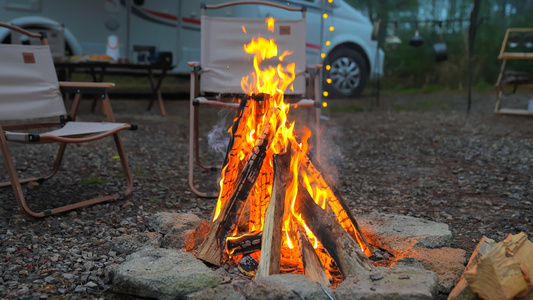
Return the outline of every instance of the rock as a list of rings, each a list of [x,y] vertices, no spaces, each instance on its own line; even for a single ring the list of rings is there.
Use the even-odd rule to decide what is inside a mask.
[[[316,282],[312,281],[304,275],[298,274],[277,274],[261,278],[257,278],[247,285],[244,291],[246,299],[299,299],[323,299],[327,300],[331,299],[328,295],[333,296],[333,291],[328,287],[323,288]]]
[[[126,294],[161,299],[172,299],[181,298],[188,294],[201,290],[212,287],[223,281],[219,276],[190,254],[179,250],[165,249],[160,248],[156,249],[151,249],[147,248],[129,255],[124,263],[118,266],[113,282],[113,291]]]
[[[209,231],[210,226],[207,220],[201,218],[196,215],[187,213],[177,213],[159,212],[152,216],[149,221],[149,226],[159,233],[164,234],[164,236],[161,242],[161,247],[172,249],[182,249],[186,251],[190,251],[198,247],[203,242]]]
[[[125,235],[117,237],[112,240],[114,245],[114,249],[118,252],[128,254],[132,253],[146,247],[157,248],[159,247],[160,243],[161,234],[156,232],[146,232],[138,234],[130,235]]]
[[[452,236],[447,224],[434,222],[408,216],[378,213],[358,216],[357,220],[363,232],[371,244],[377,247],[383,248],[396,256],[402,256],[405,251],[414,247],[433,248],[439,248],[449,246],[451,241]]]
[[[239,287],[233,284],[223,284],[210,288],[206,289],[193,293],[186,295],[185,298],[187,300],[191,300],[195,299],[202,300],[206,299],[227,300],[244,300],[246,299],[244,295],[237,291]]]
[[[437,292],[438,279],[436,274],[432,271],[408,267],[389,268],[379,267],[364,274],[360,274],[357,278],[351,277],[346,278],[335,290],[335,299],[351,299],[355,300],[360,299],[371,300],[392,299],[399,300],[404,299],[408,300],[413,299],[435,299]],[[372,278],[380,277],[375,274],[379,274],[384,277],[376,281]]]
[[[439,281],[439,292],[445,294],[449,294],[453,288],[456,282],[461,276],[465,268],[466,258],[466,250],[458,249],[444,247],[439,249],[413,248],[405,253],[404,255],[408,255],[412,257],[418,258],[425,269],[433,271],[437,274]]]

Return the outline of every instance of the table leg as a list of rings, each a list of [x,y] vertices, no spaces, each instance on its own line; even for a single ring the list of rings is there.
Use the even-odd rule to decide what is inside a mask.
[[[155,81],[154,74],[152,71],[152,69],[148,69],[148,71],[150,82],[152,89],[152,96],[147,110],[150,110],[152,107],[155,99],[157,99],[160,108],[161,114],[165,117],[166,113],[165,109],[160,90],[163,80],[166,75],[166,69],[162,70],[157,81],[157,84]]]

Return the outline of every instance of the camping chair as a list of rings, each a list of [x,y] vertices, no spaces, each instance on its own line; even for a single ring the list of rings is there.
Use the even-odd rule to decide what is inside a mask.
[[[136,130],[136,124],[116,123],[106,89],[115,85],[108,83],[86,83],[58,82],[45,33],[36,34],[1,22],[0,26],[34,37],[40,38],[42,42],[41,46],[0,44],[0,150],[10,181],[0,183],[0,187],[12,187],[14,195],[21,210],[34,217],[44,217],[101,202],[122,198],[130,194],[133,188],[132,174],[128,165],[123,144],[117,132],[127,129]],[[116,193],[37,212],[32,211],[27,205],[21,183],[31,183],[35,186],[52,177],[59,169],[67,144],[94,141],[109,136],[113,136],[124,172],[126,183],[126,190],[122,193]],[[7,142],[31,144],[48,143],[59,143],[59,149],[52,169],[48,175],[22,179],[18,176]],[[101,99],[108,122],[75,122],[76,114],[83,94],[97,95]],[[69,115],[67,116],[61,92],[76,94]],[[57,117],[57,122],[49,122],[51,117]],[[42,132],[44,128],[54,128],[58,129]],[[4,125],[7,120],[9,125]]]
[[[271,38],[273,34],[279,49],[288,50],[294,52],[289,58],[290,62],[294,62],[296,67],[296,77],[293,83],[294,91],[285,91],[285,101],[291,103],[291,108],[300,107],[315,108],[315,145],[318,150],[318,140],[321,101],[312,99],[319,97],[319,71],[322,65],[306,66],[306,12],[305,7],[291,7],[269,2],[255,1],[237,1],[213,5],[201,5],[201,62],[189,62],[189,66],[193,67],[190,76],[190,98],[191,102],[190,113],[189,170],[189,186],[194,193],[203,197],[217,197],[219,192],[201,192],[194,185],[194,161],[203,169],[220,171],[221,166],[210,166],[200,161],[198,125],[199,119],[199,107],[208,106],[237,109],[240,101],[244,96],[241,86],[241,78],[251,74],[254,70],[252,60],[247,60],[242,46],[250,42],[251,35],[243,34],[243,25],[249,33]],[[271,6],[284,10],[301,13],[302,18],[275,20],[275,33],[268,32],[264,19],[235,18],[206,16],[204,12],[208,9],[215,10],[233,6],[250,4]],[[306,88],[306,78],[309,84]]]

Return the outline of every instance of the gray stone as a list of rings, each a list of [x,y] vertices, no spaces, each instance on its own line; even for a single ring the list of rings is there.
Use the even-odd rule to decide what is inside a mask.
[[[447,224],[434,222],[408,216],[378,213],[358,216],[357,220],[362,230],[369,241],[372,245],[385,249],[396,256],[402,256],[404,252],[414,247],[431,248],[439,248],[449,246],[452,238],[451,232]]]
[[[355,300],[360,299],[371,300],[396,299],[394,300],[429,299],[434,299],[437,295],[437,275],[432,271],[406,267],[396,268],[390,268],[380,267],[361,275],[360,273],[357,277],[347,277],[335,290],[335,299],[351,299]],[[379,280],[373,280],[372,278],[380,277],[376,275],[377,273],[384,277]]]
[[[439,283],[439,292],[445,294],[449,294],[453,288],[457,280],[459,279],[465,268],[466,256],[466,250],[444,247],[439,249],[417,248],[413,248],[403,254],[419,259],[425,269],[434,271],[438,275]]]
[[[157,248],[160,246],[160,242],[161,234],[156,232],[145,232],[139,234],[129,235],[125,235],[117,237],[113,239],[114,249],[119,252],[126,254],[130,254],[139,250],[146,247],[153,248]]]
[[[222,282],[222,279],[213,271],[208,268],[201,262],[188,253],[179,250],[165,249],[161,248],[155,249],[146,248],[138,252],[129,255],[124,263],[118,266],[113,282],[113,291],[126,294],[161,299],[171,299],[182,298],[186,295],[200,290],[212,287]]]
[[[233,284],[222,284],[217,286],[186,295],[185,298],[187,300],[197,300],[195,299],[202,300],[206,299],[227,300],[246,300],[245,296],[238,291],[239,287]]]
[[[210,226],[207,220],[201,218],[196,215],[187,213],[177,213],[159,212],[152,216],[149,221],[149,226],[156,231],[164,235],[161,242],[161,247],[173,249],[182,249],[186,251],[190,251],[196,248],[202,243],[210,229]]]
[[[312,281],[304,275],[298,274],[277,274],[261,278],[257,278],[247,285],[244,291],[246,299],[281,299],[285,300],[294,299],[321,299],[328,300],[331,298],[327,295],[333,296],[333,292],[330,287],[325,287],[324,289],[316,282]]]

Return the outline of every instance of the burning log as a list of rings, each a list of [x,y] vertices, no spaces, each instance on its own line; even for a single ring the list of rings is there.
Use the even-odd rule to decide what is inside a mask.
[[[281,250],[283,234],[283,220],[285,204],[285,193],[289,183],[291,156],[291,148],[289,144],[286,153],[273,156],[273,170],[274,177],[270,202],[266,211],[263,232],[263,237],[261,247],[261,258],[259,262],[258,276],[266,276],[280,273],[280,268]]]
[[[298,226],[297,232],[298,236],[299,247],[300,255],[303,265],[304,269],[304,274],[310,279],[317,282],[323,286],[329,286],[329,280],[324,267],[321,262],[318,256],[307,235],[301,226]]]
[[[243,204],[247,199],[256,181],[260,169],[261,169],[267,150],[269,143],[269,123],[267,123],[263,131],[246,163],[244,168],[240,174],[235,188],[231,197],[226,201],[222,207],[218,217],[212,223],[211,229],[206,238],[199,248],[197,258],[214,265],[220,266],[222,257],[222,251],[226,236],[236,225],[236,221],[237,217],[241,212],[244,205],[235,205],[236,203]]]
[[[368,242],[351,211],[341,196],[334,187],[333,181],[324,173],[318,162],[309,154],[307,154],[304,159],[303,164],[308,172],[314,179],[320,187],[322,189],[328,191],[328,202],[329,206],[333,211],[339,222],[343,227],[360,245],[364,245],[363,251],[369,258],[372,254],[372,250]]]
[[[316,204],[304,187],[300,183],[298,194],[298,199],[296,202],[298,206],[295,211],[300,214],[310,229],[335,262],[344,278],[357,275],[357,274],[374,268],[373,264],[363,252],[361,248],[358,244],[350,235],[335,219],[332,215]]]
[[[252,253],[261,249],[261,244],[263,232],[255,232],[253,233],[245,234],[238,237],[230,237],[226,242],[226,251],[232,255],[243,254],[247,254]]]

